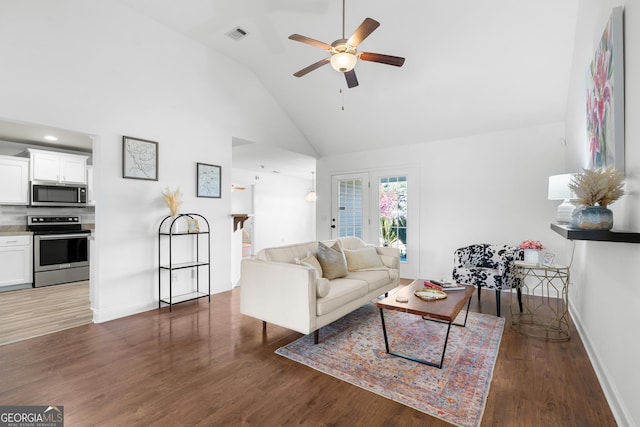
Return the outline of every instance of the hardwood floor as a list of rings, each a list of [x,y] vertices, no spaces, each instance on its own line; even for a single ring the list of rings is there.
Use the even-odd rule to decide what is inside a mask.
[[[11,343],[91,323],[93,318],[93,313],[90,308],[89,291],[89,281],[83,281],[59,285],[36,288],[31,288],[4,292],[0,292],[0,345]]]
[[[301,336],[297,333],[270,324],[264,333],[261,321],[239,314],[239,289],[212,296],[211,303],[201,300],[174,306],[172,314],[166,309],[151,311],[105,323],[86,325],[0,347],[0,405],[64,405],[66,426],[158,425],[249,426],[303,425],[307,426],[443,426],[447,423],[274,354],[277,348]],[[508,295],[504,295],[502,312],[507,321],[481,426],[614,426],[615,422],[578,335],[573,329],[571,341],[561,343],[548,343],[518,334],[509,327]],[[483,292],[479,303],[474,293],[471,310],[495,314],[494,292]]]

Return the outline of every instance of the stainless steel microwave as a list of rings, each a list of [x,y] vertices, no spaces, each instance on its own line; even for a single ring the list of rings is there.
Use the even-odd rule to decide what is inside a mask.
[[[66,207],[87,207],[87,189],[86,185],[78,184],[61,184],[43,183],[35,181],[31,183],[30,194],[30,206],[37,206]]]

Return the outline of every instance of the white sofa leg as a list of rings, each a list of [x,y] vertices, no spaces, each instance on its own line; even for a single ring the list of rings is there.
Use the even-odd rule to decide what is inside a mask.
[[[314,332],[314,344],[318,344],[319,340],[319,329],[316,329]]]

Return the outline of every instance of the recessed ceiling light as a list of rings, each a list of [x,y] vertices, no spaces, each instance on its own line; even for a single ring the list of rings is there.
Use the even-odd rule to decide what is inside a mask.
[[[43,140],[44,139],[48,141],[56,141],[59,139],[56,137],[51,135],[46,135],[48,136],[44,136]]]

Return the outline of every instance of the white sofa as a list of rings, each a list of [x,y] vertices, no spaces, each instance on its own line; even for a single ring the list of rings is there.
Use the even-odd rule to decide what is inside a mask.
[[[240,285],[241,301],[241,313],[263,321],[263,328],[269,322],[304,334],[315,333],[314,340],[318,343],[318,330],[398,286],[399,282],[399,252],[397,248],[379,247],[366,244],[356,236],[337,239],[339,249],[347,262],[348,272],[346,276],[328,279],[318,277],[319,272],[313,266],[317,255],[321,257],[320,261],[327,260],[323,255],[326,249],[319,255],[319,242],[311,242],[264,249],[259,252],[256,257],[242,260]],[[331,277],[330,269],[325,268],[324,275]],[[321,242],[328,246],[336,243],[336,241]],[[313,262],[302,262],[310,258]]]

